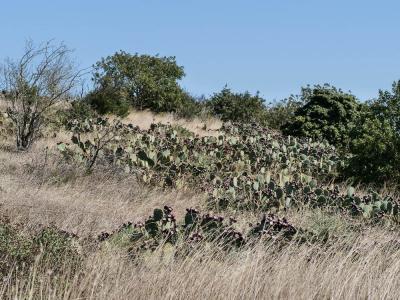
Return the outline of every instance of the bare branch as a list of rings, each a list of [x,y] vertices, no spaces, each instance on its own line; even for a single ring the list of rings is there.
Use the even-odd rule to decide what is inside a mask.
[[[8,104],[7,110],[16,128],[17,147],[21,149],[29,148],[32,143],[38,136],[43,120],[43,116],[54,104],[63,99],[67,99],[69,95],[74,89],[82,75],[82,71],[77,71],[73,62],[70,58],[71,50],[66,47],[63,43],[57,45],[50,41],[43,43],[36,47],[32,41],[27,41],[25,47],[25,52],[19,60],[14,61],[9,59],[5,61],[4,65],[1,70],[0,79],[1,88],[6,91],[5,97]]]

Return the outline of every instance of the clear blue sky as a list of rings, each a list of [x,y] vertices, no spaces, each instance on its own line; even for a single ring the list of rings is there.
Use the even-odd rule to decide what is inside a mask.
[[[37,42],[53,39],[64,42],[70,47],[75,49],[75,56],[82,67],[90,66],[100,58],[121,49],[130,52],[176,56],[179,64],[184,66],[187,75],[181,84],[194,95],[209,94],[218,91],[226,84],[236,91],[260,91],[262,96],[269,100],[284,98],[292,93],[298,93],[302,85],[329,82],[347,91],[351,90],[355,95],[364,100],[376,96],[378,88],[389,89],[394,80],[400,79],[400,0],[334,0],[260,0],[256,1],[214,0],[150,0],[110,1],[92,0],[45,1],[37,0],[33,1],[5,0],[0,5],[0,58],[20,56],[25,39],[30,38]]]

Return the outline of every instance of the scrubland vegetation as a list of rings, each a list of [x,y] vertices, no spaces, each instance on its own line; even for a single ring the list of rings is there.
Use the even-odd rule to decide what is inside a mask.
[[[236,93],[226,87],[209,98],[198,99],[182,89],[178,82],[184,75],[183,67],[177,65],[175,58],[130,54],[121,51],[96,63],[93,69],[94,88],[86,93],[73,94],[81,76],[69,59],[67,47],[48,44],[37,47],[29,44],[24,59],[4,64],[0,124],[0,295],[6,299],[148,299],[156,298],[200,299],[283,299],[367,298],[395,299],[400,297],[399,182],[399,150],[400,82],[393,83],[393,91],[380,91],[376,99],[361,103],[354,95],[328,85],[303,87],[299,95],[269,104],[257,93]]]

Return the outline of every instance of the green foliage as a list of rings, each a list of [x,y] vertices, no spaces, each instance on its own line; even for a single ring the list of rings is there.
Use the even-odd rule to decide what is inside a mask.
[[[90,103],[101,113],[111,112],[122,116],[127,113],[128,104],[139,110],[148,109],[157,112],[178,112],[183,109],[185,105],[191,105],[192,101],[177,83],[185,74],[182,67],[177,65],[174,57],[162,57],[145,55],[131,54],[121,51],[102,59],[96,63],[93,77],[96,87],[95,91],[89,94],[88,98]]]
[[[64,231],[62,231],[54,227],[46,227],[41,230],[37,235],[33,237],[33,243],[38,246],[43,254],[43,259],[50,261],[52,265],[61,265],[63,261],[67,258],[71,258],[78,255],[77,249],[74,245],[73,241],[76,236]]]
[[[399,173],[400,163],[399,142],[398,138],[387,120],[383,122],[375,118],[373,119],[366,119],[357,129],[356,136],[351,145],[351,151],[353,155],[351,156],[346,170],[346,174],[353,177],[359,181],[371,183],[378,185],[390,180],[395,181],[400,179]]]
[[[31,262],[33,258],[32,251],[33,247],[33,243],[30,239],[16,231],[13,227],[6,223],[2,219],[0,226],[0,272],[3,272],[14,262],[24,263]]]
[[[119,89],[106,86],[102,86],[97,88],[93,91],[88,94],[85,99],[88,104],[100,114],[105,114],[109,113],[114,114],[118,116],[123,117],[127,115],[129,111],[130,104],[129,100],[127,96],[127,92],[123,89]]]
[[[388,121],[391,127],[395,130],[398,135],[400,135],[400,79],[399,81],[392,83],[392,91],[386,91],[380,90],[378,99],[370,103],[370,108],[373,115],[378,118],[382,121]]]
[[[222,91],[213,95],[213,97],[208,101],[207,105],[212,113],[219,117],[224,121],[248,123],[255,122],[261,124],[266,124],[266,117],[265,119],[266,108],[264,104],[264,99],[261,98],[258,93],[256,95],[252,95],[248,92],[242,93],[235,93],[225,86]]]
[[[67,112],[67,116],[69,121],[74,119],[83,121],[83,120],[96,117],[96,113],[86,101],[80,100],[76,100],[78,101],[74,101],[71,103],[71,107]]]
[[[303,105],[303,101],[297,97],[292,95],[288,98],[280,101],[271,103],[267,106],[266,111],[266,117],[267,123],[269,128],[279,130],[288,123],[292,122],[295,116],[295,112]]]
[[[350,147],[351,155],[348,160],[347,166],[344,171],[345,175],[351,177],[360,182],[364,182],[380,186],[387,182],[400,183],[400,86],[400,82],[393,83],[393,89],[392,93],[387,91],[380,91],[378,99],[363,106],[362,113],[351,133],[352,140]]]
[[[50,263],[53,268],[61,267],[65,259],[69,259],[78,258],[78,252],[74,242],[75,236],[66,232],[57,229],[53,227],[48,227],[44,228],[39,232],[35,234],[30,234],[15,226],[10,225],[7,220],[2,219],[0,222],[0,273],[9,270],[13,266],[30,266],[38,255],[41,255],[43,259]]]
[[[325,139],[334,145],[346,148],[349,142],[349,132],[353,127],[358,115],[359,105],[356,98],[352,94],[343,93],[342,91],[328,85],[318,86],[303,88],[302,93],[302,97],[304,100],[304,105],[296,110],[294,118],[292,121],[282,127],[284,134],[298,136],[310,137],[314,139]]]

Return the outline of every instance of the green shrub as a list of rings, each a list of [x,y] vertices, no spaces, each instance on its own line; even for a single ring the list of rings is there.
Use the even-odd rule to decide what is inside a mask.
[[[351,177],[360,182],[372,183],[380,185],[387,181],[399,181],[400,160],[398,147],[400,147],[399,139],[395,132],[387,120],[382,121],[376,118],[363,118],[354,130],[353,134],[354,138],[350,144],[350,148],[352,155],[349,159],[345,172],[346,175]]]
[[[264,104],[264,99],[261,98],[258,93],[256,95],[252,95],[248,92],[242,93],[235,93],[225,86],[222,91],[213,95],[211,99],[206,103],[212,113],[220,118],[224,121],[228,121],[249,123],[253,122],[265,125],[267,121],[266,118],[266,108]]]
[[[29,267],[35,260],[38,254],[55,269],[63,264],[65,259],[69,259],[79,261],[79,257],[77,249],[73,242],[74,236],[68,233],[59,230],[53,227],[43,228],[38,234],[31,234],[19,227],[10,225],[7,220],[1,219],[0,222],[0,273],[9,272],[13,266],[24,266]]]
[[[18,232],[3,220],[1,220],[0,227],[0,273],[6,272],[11,265],[16,262],[21,264],[26,263],[32,262],[34,258],[33,243],[29,238]]]
[[[182,79],[185,74],[182,67],[177,65],[175,57],[162,57],[145,55],[131,54],[121,51],[102,59],[94,66],[93,78],[95,85],[95,91],[88,95],[89,103],[101,113],[115,113],[119,115],[124,115],[130,105],[139,110],[149,109],[156,112],[179,112],[183,107],[189,103],[187,95],[178,84],[178,80]]]
[[[99,87],[99,88],[89,93],[86,97],[86,102],[96,111],[101,114],[114,114],[121,117],[128,115],[130,105],[124,90],[116,90],[111,88],[105,87]]]
[[[41,230],[33,239],[35,246],[39,248],[42,253],[43,259],[51,263],[51,265],[58,266],[62,264],[64,259],[68,258],[73,259],[78,257],[78,253],[73,241],[74,236],[66,232],[60,230],[54,227],[48,227]]]
[[[375,117],[379,118],[382,121],[387,120],[397,133],[400,134],[400,80],[393,83],[392,86],[392,91],[386,91],[380,90],[378,99],[370,103],[370,108]]]
[[[290,122],[294,119],[295,113],[297,110],[303,103],[302,101],[294,96],[290,96],[289,98],[276,102],[270,103],[267,107],[266,113],[266,117],[267,123],[269,128],[279,130],[285,125]]]
[[[378,99],[370,102],[363,106],[363,111],[358,120],[356,125],[351,132],[352,141],[350,145],[350,150],[352,154],[345,170],[345,174],[360,182],[372,183],[376,185],[381,185],[386,182],[400,183],[400,85],[400,81],[393,83],[392,92],[386,91],[380,91]]]
[[[74,101],[71,103],[71,107],[67,112],[68,119],[72,120],[70,119],[84,120],[88,118],[93,118],[97,116],[96,112],[95,112],[87,101],[81,100],[76,100],[78,101]]]
[[[317,85],[312,88],[302,88],[302,98],[305,104],[295,111],[294,119],[282,127],[283,133],[287,135],[301,136],[310,137],[316,139],[325,139],[334,145],[346,148],[349,142],[349,132],[353,127],[358,115],[359,105],[356,98],[352,95],[335,88],[328,85],[321,86]]]

